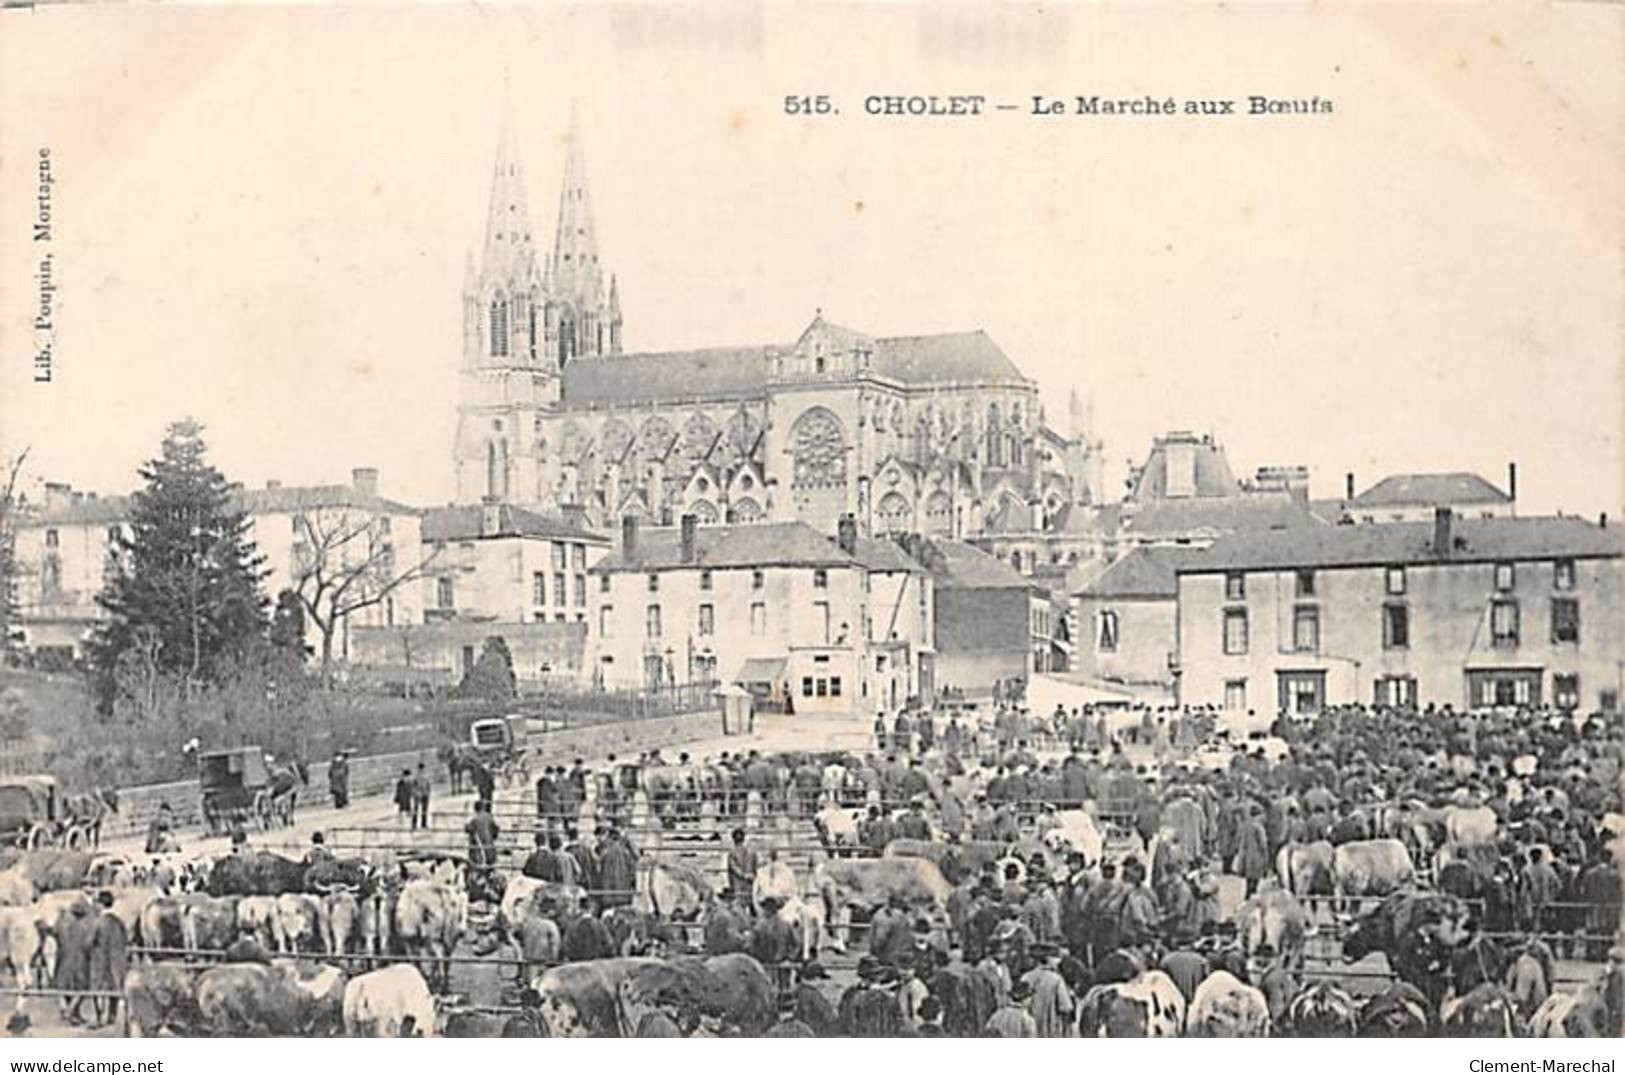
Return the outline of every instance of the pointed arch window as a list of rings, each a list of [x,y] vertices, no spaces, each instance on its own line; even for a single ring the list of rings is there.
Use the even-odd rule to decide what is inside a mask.
[[[506,357],[509,353],[509,310],[506,298],[500,294],[492,299],[490,310],[490,354],[495,357]]]

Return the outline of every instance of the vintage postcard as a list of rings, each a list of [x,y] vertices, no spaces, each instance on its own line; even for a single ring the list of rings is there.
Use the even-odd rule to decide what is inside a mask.
[[[1625,10],[1616,4],[611,4],[561,5],[46,5],[0,10],[0,1049],[48,1038],[307,1037],[1618,1037],[1625,976],[1620,917],[1625,743],[1625,353]],[[1569,1047],[1552,1070],[1613,1071],[1612,1059]]]

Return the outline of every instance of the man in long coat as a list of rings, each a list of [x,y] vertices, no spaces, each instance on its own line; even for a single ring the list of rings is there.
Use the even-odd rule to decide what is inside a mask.
[[[95,920],[91,907],[83,901],[76,901],[59,916],[57,927],[58,953],[53,988],[60,990],[87,990],[90,986],[90,947],[95,928]],[[64,998],[62,1003],[64,1016],[68,1022],[76,1025],[82,1022],[81,1008],[84,998],[78,997],[71,1000]],[[123,988],[121,979],[118,988]]]
[[[601,903],[607,907],[624,906],[631,903],[635,892],[636,880],[636,854],[616,829],[611,828],[606,835],[600,852],[598,866],[598,887],[602,892]]]
[[[1028,1009],[1035,1023],[1037,1036],[1049,1038],[1067,1037],[1072,1026],[1075,999],[1070,988],[1058,970],[1060,950],[1053,945],[1039,944],[1032,947],[1032,954],[1043,962],[1023,976],[1022,982],[1032,991]]]

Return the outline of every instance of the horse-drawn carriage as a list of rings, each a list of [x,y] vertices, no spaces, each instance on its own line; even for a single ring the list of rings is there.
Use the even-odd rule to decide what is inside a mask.
[[[469,744],[477,761],[493,774],[498,783],[508,786],[522,785],[529,782],[529,765],[526,755],[526,742],[528,735],[528,718],[519,714],[508,714],[504,716],[477,720],[471,723],[469,731]]]
[[[66,819],[64,804],[56,780],[50,776],[33,775],[0,778],[0,843],[28,849],[67,846],[79,835]],[[75,847],[81,846],[82,841],[70,844]]]
[[[291,825],[298,785],[308,783],[308,773],[300,763],[272,768],[270,757],[257,745],[202,753],[198,758],[203,818],[209,835],[221,835],[237,823],[256,822],[263,832],[277,825]]]

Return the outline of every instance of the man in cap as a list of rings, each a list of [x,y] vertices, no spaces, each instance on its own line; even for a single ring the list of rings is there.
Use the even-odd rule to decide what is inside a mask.
[[[747,846],[745,829],[736,827],[731,834],[732,847],[726,857],[727,892],[733,899],[751,894],[759,864],[756,852]]]
[[[1061,950],[1053,944],[1039,943],[1032,946],[1030,953],[1038,963],[1022,977],[1022,983],[1032,992],[1027,1008],[1035,1023],[1036,1036],[1052,1038],[1066,1037],[1071,1026],[1076,999],[1059,969]]]
[[[1031,987],[1023,978],[1012,985],[1008,999],[987,1022],[986,1030],[987,1036],[1003,1038],[1032,1038],[1038,1036],[1037,1023],[1024,1005],[1032,993]]]

